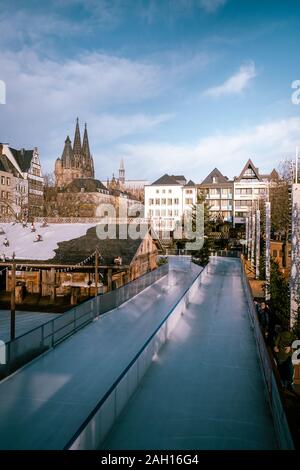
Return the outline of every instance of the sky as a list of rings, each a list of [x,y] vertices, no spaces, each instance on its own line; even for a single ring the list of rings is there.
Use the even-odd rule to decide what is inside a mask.
[[[0,80],[6,84],[6,104],[0,104],[0,140],[16,148],[39,148],[44,173],[53,172],[56,158],[61,156],[67,134],[73,139],[77,116],[82,129],[87,121],[91,151],[94,158],[96,178],[105,180],[118,172],[120,160],[125,159],[126,178],[155,180],[164,173],[182,174],[198,183],[215,167],[230,178],[239,174],[248,158],[264,173],[278,167],[279,162],[294,155],[296,146],[300,144],[300,106],[292,102],[292,82],[299,79],[300,3],[292,0],[50,0],[0,0]]]

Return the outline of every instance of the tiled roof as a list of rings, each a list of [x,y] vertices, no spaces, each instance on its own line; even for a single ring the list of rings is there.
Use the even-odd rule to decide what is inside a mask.
[[[76,179],[75,179],[66,187],[66,191],[71,192],[81,192],[82,188],[84,189],[84,192],[98,192],[99,190],[108,191],[108,189],[104,186],[102,182],[96,179],[90,178],[78,178]]]
[[[167,174],[164,174],[164,175],[154,182],[153,181],[152,185],[180,185],[180,183],[176,180],[174,176],[171,176]]]
[[[10,147],[11,152],[15,158],[22,172],[28,172],[28,171],[30,167],[33,156],[33,150],[24,150],[26,149],[17,150]]]
[[[229,182],[228,178],[223,175],[217,168],[213,168],[215,169],[203,180],[201,184],[203,185],[208,184],[212,184],[213,182],[213,178],[216,178],[216,182],[219,183],[227,183]]]
[[[114,263],[114,259],[119,256],[122,257],[123,264],[130,264],[142,241],[142,237],[135,240],[128,237],[127,239],[119,239],[120,227],[127,231],[128,226],[120,226],[116,225],[116,239],[111,239],[111,238],[103,240],[98,237],[97,232],[97,226],[88,229],[86,235],[67,241],[59,242],[55,257],[51,259],[51,263],[58,263],[75,264],[80,262],[89,256],[98,248],[101,257],[100,264],[110,265]],[[109,226],[102,225],[102,232]],[[145,225],[145,232],[149,229]]]

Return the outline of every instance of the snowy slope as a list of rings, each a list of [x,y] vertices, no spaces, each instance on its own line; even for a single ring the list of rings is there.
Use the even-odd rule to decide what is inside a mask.
[[[30,223],[27,228],[23,228],[21,224],[4,223],[0,225],[6,234],[0,235],[0,255],[4,254],[8,257],[11,258],[14,251],[17,259],[32,260],[45,260],[53,258],[55,254],[54,250],[58,247],[57,243],[61,241],[67,241],[85,235],[88,229],[96,225],[95,224],[51,224],[47,227],[42,228],[40,224],[35,224],[36,232],[32,233]],[[36,234],[41,234],[43,241],[39,242],[34,242]],[[10,246],[6,248],[3,244],[5,237],[9,240]]]

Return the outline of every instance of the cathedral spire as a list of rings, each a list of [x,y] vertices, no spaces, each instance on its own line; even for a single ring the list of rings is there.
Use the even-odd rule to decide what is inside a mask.
[[[85,122],[85,128],[84,132],[82,148],[82,152],[86,159],[90,159],[91,157],[89,145],[89,142],[87,129],[87,125]]]
[[[65,141],[65,144],[63,152],[61,159],[62,163],[62,166],[66,168],[70,168],[72,165],[73,156],[73,152],[70,138],[68,135]]]
[[[81,140],[80,133],[79,122],[78,117],[76,121],[76,126],[74,139],[73,148],[74,155],[81,155]]]

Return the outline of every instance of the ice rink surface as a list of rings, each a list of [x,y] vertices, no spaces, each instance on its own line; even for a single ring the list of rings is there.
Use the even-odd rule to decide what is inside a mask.
[[[210,273],[205,279],[204,284],[192,300],[186,313],[180,320],[158,357],[149,369],[137,390],[119,417],[103,446],[105,450],[122,449],[205,449],[209,450],[248,449],[276,449],[276,439],[269,407],[266,398],[264,385],[254,338],[247,313],[246,301],[241,282],[239,260],[227,258],[219,258],[209,269]]]
[[[44,355],[0,383],[0,449],[62,449],[71,438],[108,389],[132,359],[200,272],[201,268],[189,263],[176,262],[171,261],[172,268],[170,273],[118,308],[104,315]]]

